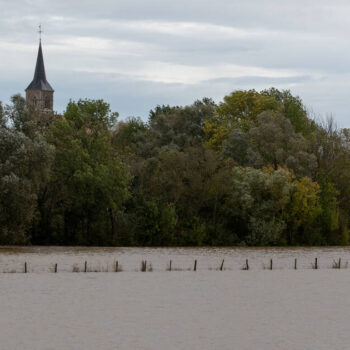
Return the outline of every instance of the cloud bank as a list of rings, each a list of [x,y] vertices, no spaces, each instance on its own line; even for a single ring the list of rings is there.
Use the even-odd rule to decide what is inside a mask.
[[[38,41],[37,26],[40,22],[43,27],[43,47],[48,80],[55,89],[55,109],[63,111],[69,99],[86,98],[102,98],[111,103],[112,109],[119,112],[122,118],[133,115],[146,119],[149,111],[157,104],[188,104],[199,98],[212,96],[217,102],[233,90],[253,88],[259,90],[273,86],[282,89],[289,89],[303,99],[305,104],[317,114],[326,115],[333,113],[340,126],[350,127],[350,120],[348,116],[348,97],[350,85],[350,52],[348,43],[350,3],[346,1],[301,0],[291,1],[264,0],[214,1],[184,0],[173,1],[103,0],[97,1],[83,0],[53,2],[48,0],[0,0],[2,19],[0,23],[0,100],[7,102],[13,93],[22,92],[31,81],[34,70]]]

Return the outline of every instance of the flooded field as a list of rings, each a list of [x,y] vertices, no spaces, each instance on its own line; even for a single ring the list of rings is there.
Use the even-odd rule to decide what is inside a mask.
[[[171,260],[173,270],[184,271],[193,269],[195,260],[197,260],[197,270],[214,270],[219,269],[224,259],[223,270],[238,270],[244,268],[248,258],[249,270],[260,270],[269,268],[271,259],[273,259],[273,269],[295,269],[295,259],[297,259],[297,269],[311,269],[317,257],[319,270],[332,268],[341,258],[341,265],[345,268],[350,260],[350,248],[346,247],[298,248],[111,248],[69,247],[0,247],[0,272],[23,272],[26,261],[28,272],[42,273],[47,272],[53,272],[56,264],[58,272],[84,271],[86,260],[88,272],[115,272],[115,264],[118,260],[119,268],[126,272],[140,271],[141,261],[147,261],[148,269],[151,265],[153,271],[164,271],[168,269]]]
[[[341,258],[344,264],[350,259],[350,250],[345,248],[281,249],[162,249],[44,248],[33,247],[29,248],[0,249],[0,269],[9,271],[15,269],[22,272],[22,264],[27,261],[29,273],[0,273],[0,349],[23,350],[56,350],[60,349],[83,350],[142,350],[214,350],[248,349],[271,350],[349,349],[350,297],[350,269],[331,269],[333,260]],[[90,269],[110,266],[110,273],[70,273],[75,263],[82,267],[87,260]],[[142,259],[152,262],[153,272],[138,273]],[[124,266],[121,273],[112,273],[116,259]],[[274,271],[264,270],[263,264],[268,264],[271,257],[274,262]],[[166,271],[170,258],[180,271]],[[320,270],[313,270],[311,264],[316,256],[319,261]],[[247,258],[252,269],[245,271],[240,269]],[[59,268],[57,274],[49,273],[56,262]],[[216,271],[224,258],[226,270]],[[197,272],[190,271],[196,258],[198,262]],[[298,259],[298,271],[293,269],[294,258]]]

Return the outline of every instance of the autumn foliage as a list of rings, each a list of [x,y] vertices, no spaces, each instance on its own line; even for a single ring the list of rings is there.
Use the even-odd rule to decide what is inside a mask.
[[[27,109],[21,96],[14,96],[10,105],[0,109],[0,244],[138,245],[146,246],[205,245],[345,245],[349,243],[350,181],[350,132],[346,129],[337,129],[331,119],[322,122],[311,119],[300,98],[294,96],[288,91],[273,89],[262,91],[233,91],[218,104],[207,98],[184,107],[158,106],[151,111],[147,122],[135,117],[120,122],[104,101],[82,100],[69,103],[63,118],[48,117]]]

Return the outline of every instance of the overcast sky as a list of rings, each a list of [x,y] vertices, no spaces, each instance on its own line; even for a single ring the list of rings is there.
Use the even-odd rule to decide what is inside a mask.
[[[350,127],[349,97],[350,93],[350,2],[339,0],[210,0],[56,0],[0,0],[0,100],[7,102],[13,93],[23,92],[33,77],[38,45],[37,25],[41,22],[44,33],[42,37],[45,66],[48,80],[55,90],[55,109],[62,113],[69,99],[88,98],[104,98],[121,117],[138,116],[147,119],[149,110],[158,104],[185,105],[203,97],[211,97],[218,102],[227,94],[237,89],[254,89],[259,90],[273,86],[282,89],[288,89],[302,98],[306,106],[316,114],[324,116],[333,114],[339,126]]]

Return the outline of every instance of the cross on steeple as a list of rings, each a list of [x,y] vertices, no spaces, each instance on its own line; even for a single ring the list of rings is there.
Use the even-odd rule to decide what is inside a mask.
[[[40,29],[38,31],[39,35],[39,39],[41,43],[41,35],[43,32],[41,26],[41,24],[39,24],[38,28]]]

